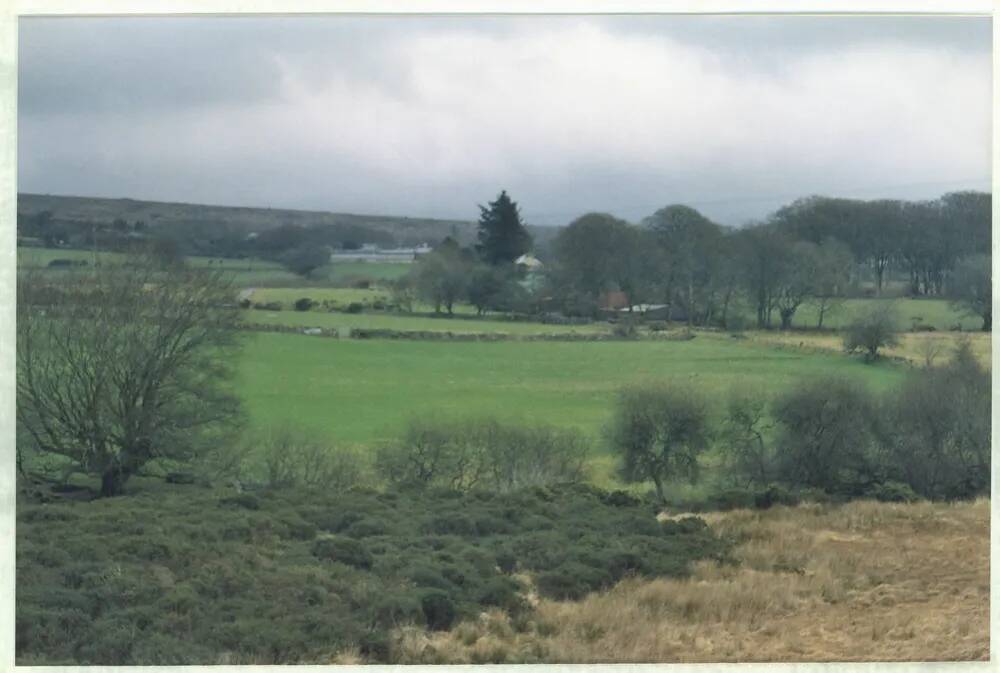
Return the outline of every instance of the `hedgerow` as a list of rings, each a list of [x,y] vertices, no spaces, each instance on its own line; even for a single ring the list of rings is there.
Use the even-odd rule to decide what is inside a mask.
[[[613,495],[585,485],[540,487],[501,494],[431,489],[382,493],[364,488],[329,494],[281,490],[239,495],[196,485],[166,485],[140,479],[132,496],[86,502],[19,502],[17,516],[16,660],[21,665],[61,664],[108,665],[328,662],[337,652],[352,648],[372,662],[392,662],[392,629],[409,624],[441,630],[496,607],[516,616],[530,611],[525,576],[542,596],[571,600],[609,586],[627,575],[684,576],[695,559],[725,559],[727,546],[697,518],[659,524],[653,508],[623,494]]]

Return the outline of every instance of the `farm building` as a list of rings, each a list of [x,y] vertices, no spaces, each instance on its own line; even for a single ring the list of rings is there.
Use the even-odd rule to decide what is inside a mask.
[[[514,261],[516,265],[525,267],[529,271],[535,271],[540,270],[543,265],[543,263],[535,257],[529,253],[530,254],[523,254]]]
[[[620,309],[627,309],[630,303],[627,294],[618,290],[601,294],[598,298],[598,308],[603,311],[616,311]]]
[[[366,244],[357,250],[346,250],[336,251],[331,254],[331,262],[377,262],[400,263],[411,263],[424,254],[431,252],[432,248],[426,244],[410,248],[403,248],[383,249],[371,244]]]

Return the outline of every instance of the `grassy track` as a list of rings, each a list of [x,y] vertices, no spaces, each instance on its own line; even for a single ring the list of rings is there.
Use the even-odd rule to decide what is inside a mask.
[[[450,342],[348,341],[282,334],[250,334],[238,381],[254,428],[264,428],[289,421],[336,442],[367,445],[396,436],[409,418],[488,415],[576,427],[596,437],[608,417],[616,389],[628,383],[673,377],[691,383],[692,389],[716,400],[738,384],[762,393],[778,392],[796,381],[825,374],[839,374],[860,379],[879,389],[901,378],[904,369],[887,364],[869,366],[838,354],[791,352],[706,334],[688,342]]]

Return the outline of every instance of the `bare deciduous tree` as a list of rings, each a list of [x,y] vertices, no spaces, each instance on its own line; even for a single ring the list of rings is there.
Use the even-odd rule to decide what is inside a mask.
[[[740,390],[731,394],[727,401],[726,415],[720,435],[721,445],[734,478],[738,479],[745,485],[755,484],[766,485],[773,479],[774,459],[764,436],[772,430],[772,424],[767,421],[768,399],[747,390]]]
[[[179,266],[164,267],[145,255],[130,255],[123,263],[103,264],[92,272],[55,285],[35,271],[19,276],[17,311],[17,422],[32,439],[36,451],[64,456],[83,471],[101,476],[101,496],[120,495],[127,479],[149,461],[157,458],[188,459],[198,455],[230,429],[239,416],[239,402],[224,386],[238,341],[234,328],[238,319],[231,286],[220,273]]]

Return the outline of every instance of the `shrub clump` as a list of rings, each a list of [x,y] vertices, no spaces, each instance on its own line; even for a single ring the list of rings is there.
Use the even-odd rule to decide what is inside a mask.
[[[361,542],[348,537],[332,536],[318,539],[312,545],[312,553],[319,559],[338,562],[355,568],[369,569],[372,565],[372,556]]]
[[[585,475],[585,465],[591,451],[589,442],[578,432],[542,426],[520,426],[504,424],[492,419],[456,423],[414,422],[409,425],[402,441],[381,447],[376,456],[376,471],[387,481],[395,486],[416,487],[441,487],[462,491],[481,489],[503,492],[534,485],[579,482]]]
[[[224,654],[234,663],[315,663],[328,661],[331,653],[355,646],[369,662],[393,663],[393,629],[407,625],[443,630],[492,608],[522,619],[530,609],[514,570],[533,575],[542,596],[574,598],[608,586],[625,576],[685,576],[694,560],[725,558],[728,542],[718,538],[697,518],[659,525],[651,508],[634,505],[631,499],[584,485],[553,485],[500,492],[464,491],[437,487],[381,492],[361,487],[342,491],[264,490],[253,496],[256,510],[235,503],[251,500],[208,489],[178,488],[153,479],[137,478],[136,495],[79,504],[18,504],[16,653],[18,664],[166,665],[217,662]],[[37,513],[65,510],[77,516],[41,516]]]

